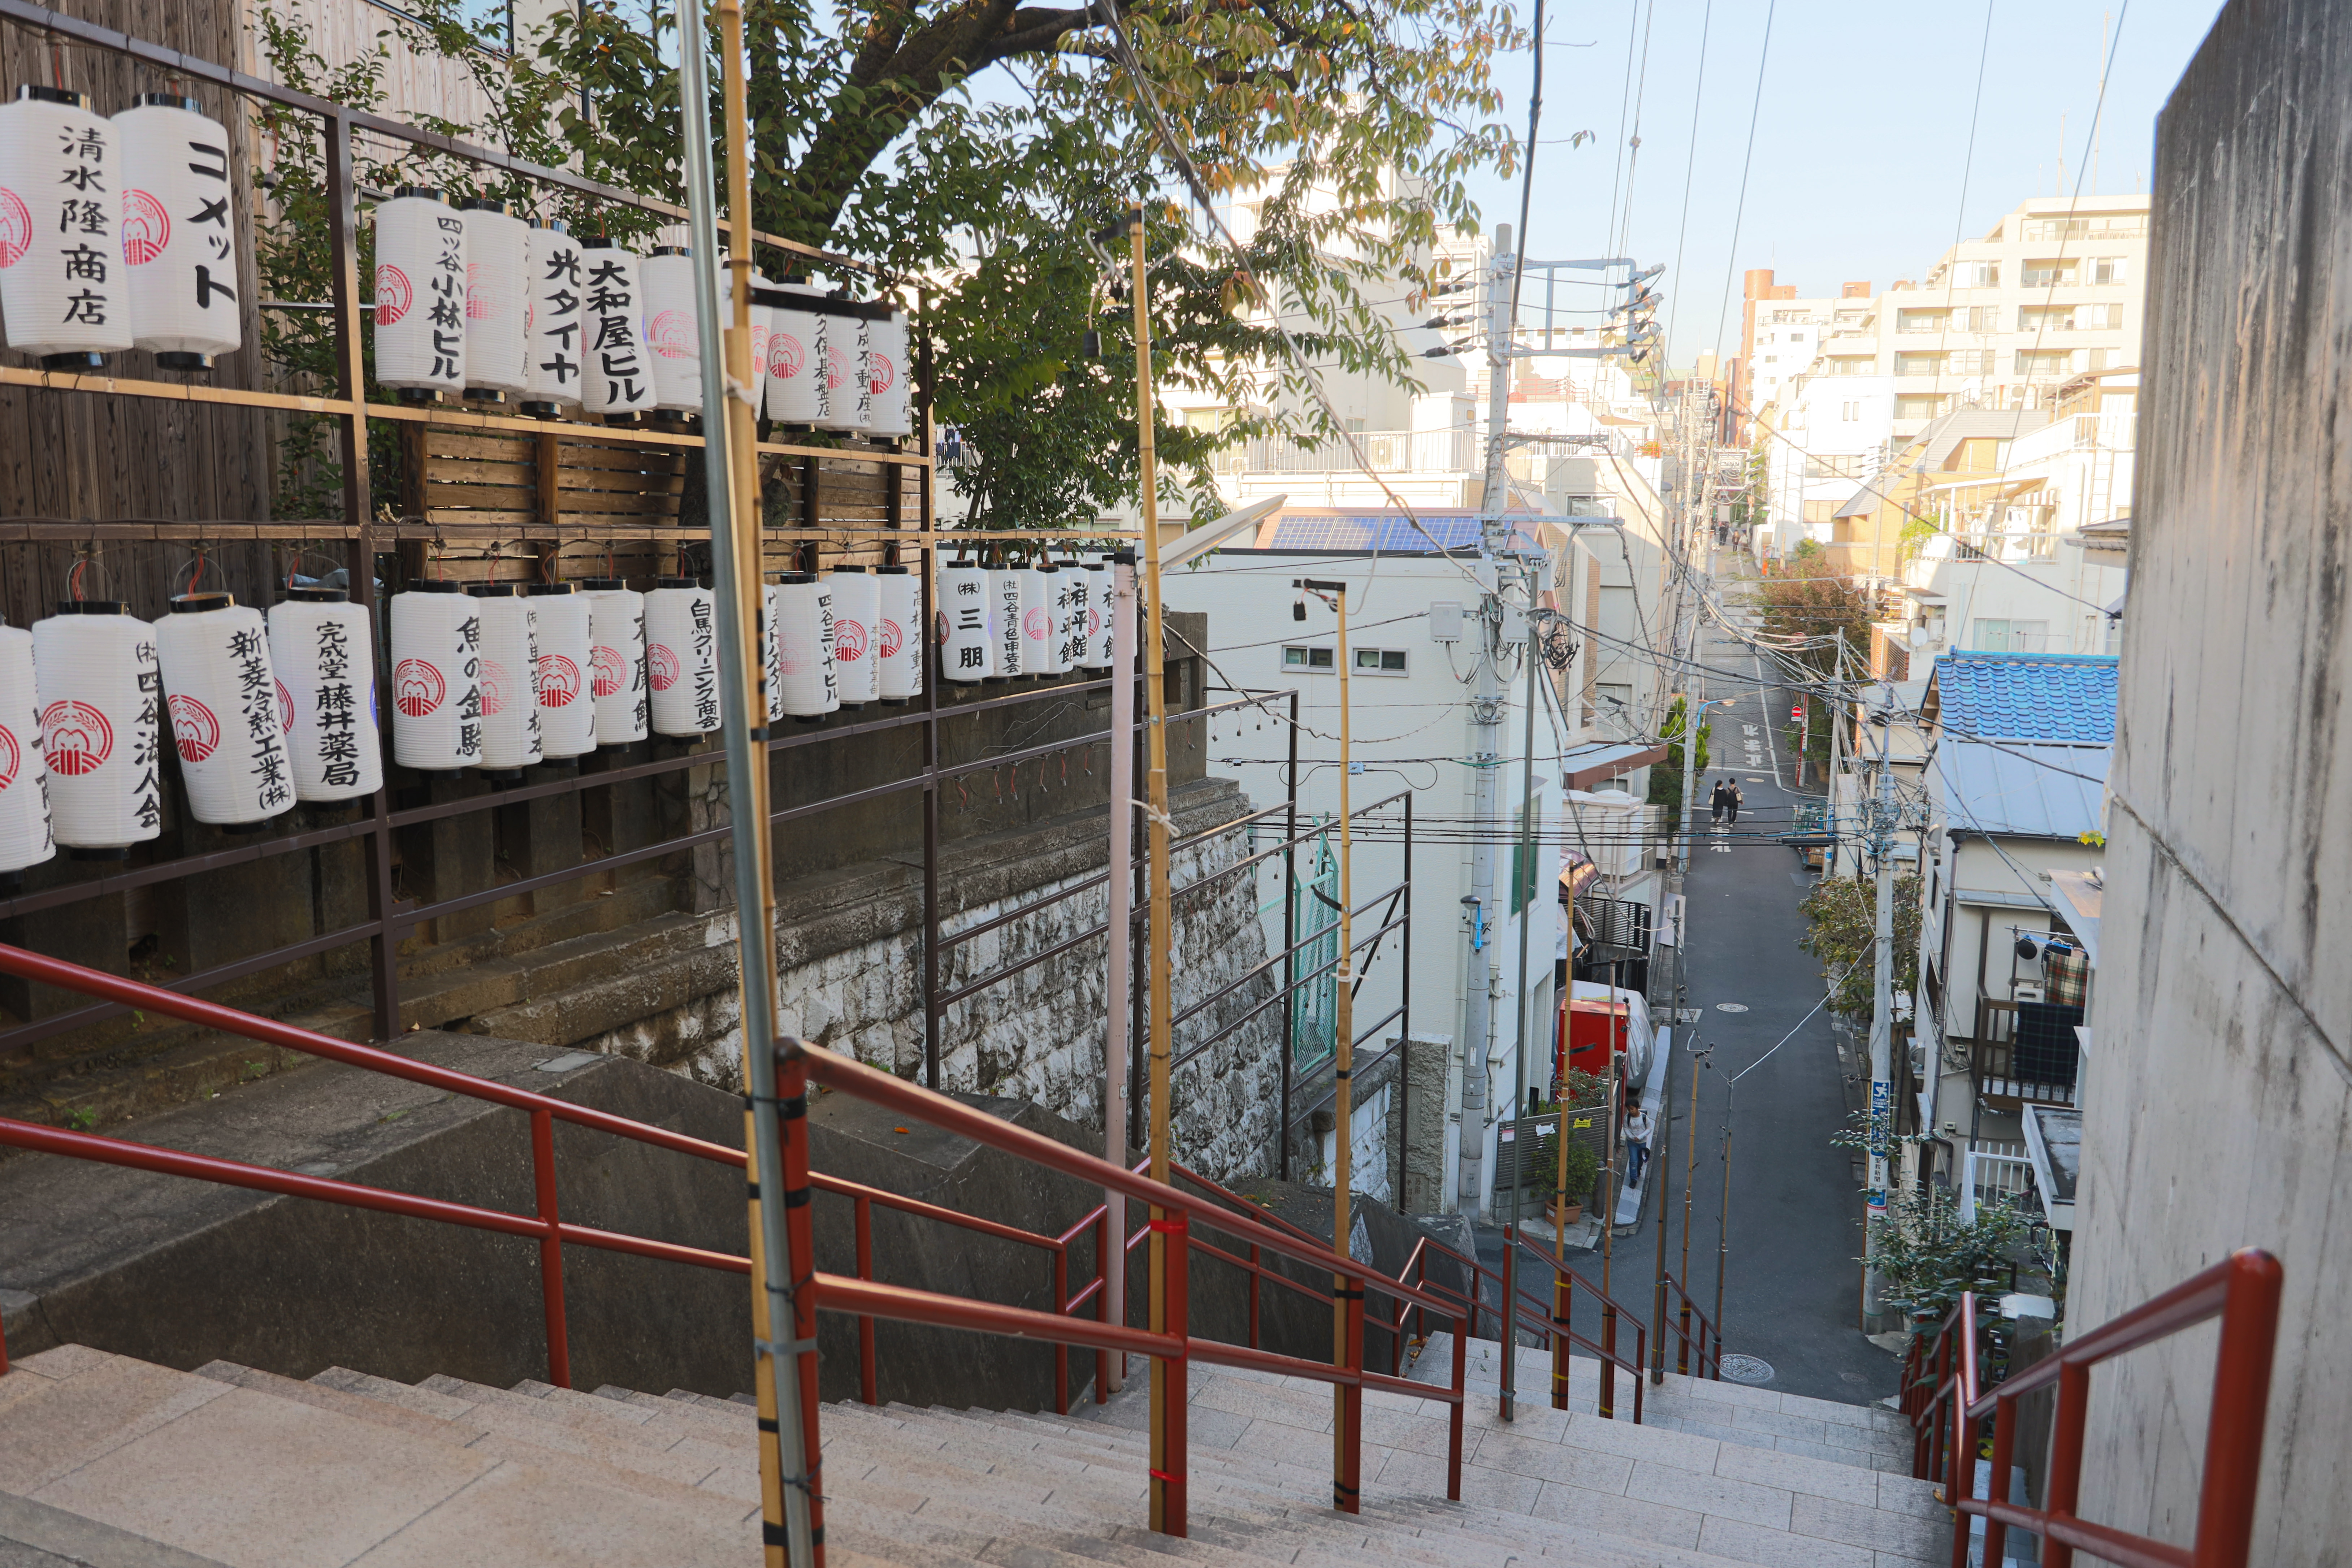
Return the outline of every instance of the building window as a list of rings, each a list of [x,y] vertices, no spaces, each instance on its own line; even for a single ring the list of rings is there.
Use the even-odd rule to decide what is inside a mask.
[[[1402,676],[1407,673],[1406,655],[1403,651],[1374,648],[1357,648],[1352,651],[1355,673]]]
[[[1949,374],[1959,375],[1982,375],[1991,374],[1993,353],[1989,350],[1954,351],[1947,356],[1947,368]]]
[[[1898,333],[1936,333],[1946,330],[1948,312],[1938,310],[1904,310],[1897,312],[1896,330]]]
[[[2124,325],[2122,303],[2116,302],[2086,305],[2076,308],[2076,325],[2084,330],[2120,330]]]
[[[2069,285],[2074,281],[2075,263],[2073,259],[2029,260],[2022,265],[2021,282],[2026,289]]]
[[[2037,351],[2020,350],[2015,353],[2014,374],[2022,376],[2063,376],[2072,372],[2072,351]]]
[[[2115,285],[2128,281],[2128,258],[2095,258],[2089,264],[2091,273],[2090,281],[2095,285]]]
[[[1996,288],[2000,286],[2000,263],[1996,261],[1971,261],[1959,263],[1956,270],[1955,286],[1968,288]]]
[[[1979,618],[1974,621],[1973,648],[1978,652],[2044,653],[2051,651],[2049,622],[2042,620],[2002,619]]]
[[[1861,417],[1861,403],[1857,400],[1842,403],[1842,418],[1847,422],[1857,422]]]
[[[1899,353],[1895,357],[1895,374],[1898,376],[1927,376],[1942,374],[1945,367],[1945,355],[1934,353]]]
[[[1332,648],[1287,646],[1283,648],[1283,662],[1286,668],[1299,668],[1327,670],[1334,668],[1334,657]]]
[[[1828,360],[1831,374],[1836,375],[1863,375],[1875,374],[1875,357],[1832,357]]]
[[[1937,395],[1922,395],[1899,396],[1895,401],[1895,417],[1899,420],[1931,419],[1941,415],[1944,399]]]

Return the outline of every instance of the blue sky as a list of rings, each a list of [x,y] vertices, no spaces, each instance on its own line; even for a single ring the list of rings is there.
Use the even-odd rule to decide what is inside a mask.
[[[2121,22],[2098,134],[2098,191],[2146,190],[2157,114],[2220,9],[2218,0],[1992,0],[1981,106],[1963,201],[1979,51],[1988,37],[1983,0],[1941,5],[1778,0],[1759,103],[1759,60],[1769,0],[1654,0],[1627,252],[1669,267],[1658,319],[1677,365],[1717,344],[1737,352],[1739,269],[1769,266],[1804,295],[1832,293],[1843,280],[1921,277],[1959,232],[1978,234],[2030,194],[2059,194],[2062,113],[2065,191],[2072,192],[2087,159],[2099,87],[2103,13]],[[1653,0],[1550,5],[1529,255],[1548,258],[1605,255],[1621,113],[1627,104],[1628,21]],[[1489,176],[1475,188],[1486,224],[1517,221],[1519,185]],[[1529,57],[1521,52],[1499,67],[1514,124],[1524,129]],[[1734,251],[1734,225],[1752,108],[1756,110],[1753,158]],[[1689,158],[1705,29],[1704,99],[1696,106],[1697,160]],[[1563,140],[1581,129],[1597,139],[1574,148]],[[1637,77],[1643,68],[1638,35],[1632,49]]]

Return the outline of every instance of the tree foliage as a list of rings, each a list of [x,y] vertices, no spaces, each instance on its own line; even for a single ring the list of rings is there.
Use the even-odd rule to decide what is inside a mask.
[[[1814,679],[1826,680],[1836,676],[1838,649],[1832,637],[1842,630],[1849,670],[1870,655],[1870,623],[1876,618],[1874,595],[1850,577],[1834,575],[1826,570],[1823,552],[1799,547],[1790,574],[1760,578],[1755,585],[1759,631],[1770,639],[1822,639],[1822,645],[1795,647],[1782,657]]]
[[[1651,765],[1646,800],[1648,805],[1670,806],[1678,814],[1684,800],[1685,732],[1689,721],[1687,697],[1677,696],[1669,707],[1661,733],[1668,747],[1667,760]],[[1695,738],[1696,773],[1703,776],[1710,765],[1711,721],[1702,717]],[[1679,832],[1679,817],[1677,814],[1675,832]]]
[[[1824,878],[1799,905],[1810,926],[1797,944],[1822,962],[1825,975],[1837,979],[1828,1007],[1832,1013],[1858,1023],[1868,1023],[1874,1012],[1875,883],[1872,877]],[[1916,992],[1921,916],[1919,879],[1916,873],[1898,873],[1893,889],[1894,912],[1893,993],[1899,997]]]
[[[1973,1223],[1962,1223],[1957,1196],[1948,1188],[1925,1183],[1892,1197],[1875,1260],[1885,1284],[1881,1300],[1930,1333],[1968,1290],[1985,1295],[2008,1289],[2021,1262],[2031,1268],[2032,1224],[2023,1210],[2006,1202],[1978,1204]]]
[[[1213,429],[1155,428],[1171,484],[1204,489],[1213,449],[1258,435],[1317,441],[1335,434],[1323,410],[1306,399],[1268,322],[1278,311],[1309,362],[1412,384],[1412,365],[1378,310],[1437,285],[1433,247],[1444,233],[1477,222],[1467,182],[1483,166],[1510,174],[1518,150],[1490,74],[1493,55],[1524,41],[1508,4],[1492,0],[1148,0],[1116,6],[1032,5],[1008,0],[856,0],[844,6],[747,0],[753,222],[762,230],[856,257],[900,279],[929,279],[937,419],[961,428],[975,459],[955,472],[981,525],[1022,528],[1079,521],[1133,492],[1138,471],[1131,311],[1080,238],[1143,204],[1157,258],[1150,289],[1155,378],[1238,411]],[[452,0],[412,0],[411,46],[464,60],[493,107],[470,134],[525,158],[646,195],[677,198],[683,177],[673,16],[604,0],[562,8],[510,58],[480,50]],[[656,220],[635,211],[527,189],[492,170],[442,170],[458,193],[509,196],[585,231],[638,238]],[[1239,258],[1213,238],[1156,134],[1164,122],[1214,202],[1253,204]],[[808,270],[791,256],[760,254],[769,276]],[[1101,332],[1101,358],[1083,354],[1088,331]]]

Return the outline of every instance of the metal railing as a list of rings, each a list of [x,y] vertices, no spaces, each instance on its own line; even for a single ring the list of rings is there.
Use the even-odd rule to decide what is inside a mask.
[[[1465,473],[1477,469],[1481,460],[1474,430],[1466,428],[1360,432],[1355,436],[1372,468],[1378,471]],[[1214,454],[1212,470],[1218,475],[1316,473],[1353,471],[1359,465],[1348,442],[1336,438],[1307,447],[1278,437],[1260,437]]]
[[[1720,1381],[1721,1343],[1714,1325],[1680,1282],[1669,1272],[1663,1277],[1670,1305],[1676,1307],[1672,1331],[1676,1340],[1676,1373]]]
[[[1974,1518],[1986,1520],[1980,1561],[2001,1563],[2012,1527],[2040,1537],[2045,1568],[2070,1568],[2077,1549],[2126,1568],[2244,1568],[2249,1560],[2284,1270],[2271,1253],[2249,1248],[2073,1341],[2044,1360],[1990,1385],[1983,1377],[1977,1297],[1965,1293],[1931,1341],[1916,1338],[1906,1356],[1902,1384],[1903,1412],[1915,1428],[1914,1477],[1942,1481],[1943,1500],[1955,1510],[1951,1568],[1969,1568]],[[2218,1317],[2221,1326],[2191,1546],[2185,1548],[2083,1519],[2078,1513],[2092,1367]],[[2020,1399],[2055,1384],[2056,1405],[2050,1442],[2045,1505],[2038,1510],[2009,1499]],[[1987,1420],[1990,1422],[1989,1497],[1974,1497],[1975,1471]]]

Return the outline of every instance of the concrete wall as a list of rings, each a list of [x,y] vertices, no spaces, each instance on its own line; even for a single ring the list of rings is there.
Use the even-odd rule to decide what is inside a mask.
[[[2352,1289],[2352,1241],[2341,1216],[2352,1167],[2352,903],[2343,874],[2352,861],[2352,624],[2347,617],[2347,500],[2344,413],[2352,387],[2352,106],[2343,89],[2352,12],[2325,0],[2233,0],[2216,23],[2158,121],[2143,437],[2105,869],[2106,889],[2068,1331],[2076,1335],[2246,1245],[2271,1248],[2284,1263],[2285,1294],[2252,1560],[2278,1564],[2339,1562],[2352,1533],[2352,1498],[2339,1474],[2352,1435],[2352,1358],[2346,1353],[2340,1305]],[[2188,1542],[2212,1373],[2213,1331],[2209,1327],[2095,1374],[2084,1510],[2092,1518]]]

